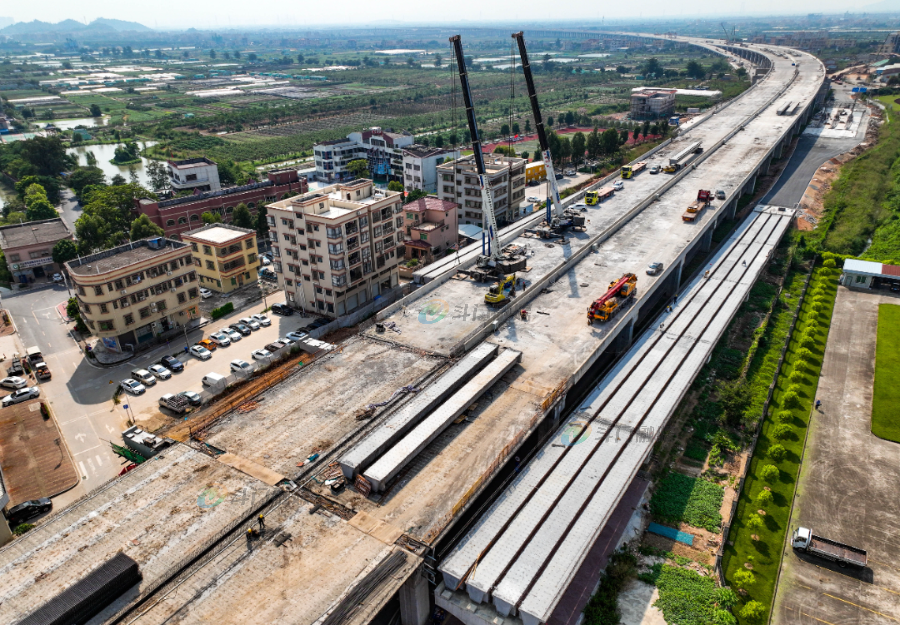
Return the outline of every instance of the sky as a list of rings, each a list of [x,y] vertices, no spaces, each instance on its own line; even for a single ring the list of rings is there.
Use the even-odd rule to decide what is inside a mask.
[[[569,0],[562,5],[534,0],[455,0],[451,2],[421,2],[417,0],[343,0],[339,3],[319,2],[286,2],[282,0],[255,0],[251,3],[234,0],[192,0],[188,3],[169,0],[111,3],[107,0],[41,0],[37,2],[10,2],[0,9],[0,15],[12,17],[16,21],[30,21],[37,19],[54,22],[69,19],[88,22],[99,17],[136,21],[152,28],[195,28],[209,30],[267,25],[295,28],[319,25],[365,26],[375,22],[445,23],[480,22],[556,22],[582,19],[593,24],[603,19],[627,19],[657,17],[714,17],[724,15],[804,14],[811,12],[839,13],[861,11],[875,0],[692,0],[688,3],[669,0],[643,0],[639,3],[602,3],[595,0]],[[900,12],[900,0],[895,1]]]

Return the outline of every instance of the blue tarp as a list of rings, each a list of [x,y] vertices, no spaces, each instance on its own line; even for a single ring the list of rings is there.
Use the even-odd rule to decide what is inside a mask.
[[[655,534],[681,542],[689,546],[693,545],[694,536],[690,534],[665,526],[660,525],[656,523],[651,522],[648,527],[648,531]]]

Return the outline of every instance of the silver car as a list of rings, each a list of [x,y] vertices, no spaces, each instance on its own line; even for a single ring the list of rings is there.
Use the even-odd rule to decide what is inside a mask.
[[[29,387],[15,391],[2,399],[2,406],[5,407],[35,398],[40,396],[40,390],[36,387]]]

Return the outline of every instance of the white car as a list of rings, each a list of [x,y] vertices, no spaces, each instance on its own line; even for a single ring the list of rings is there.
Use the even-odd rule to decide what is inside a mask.
[[[261,255],[260,260],[263,266],[267,266],[271,264],[271,261],[266,257]]]
[[[254,314],[251,318],[257,321],[261,326],[266,327],[270,326],[271,322],[269,318],[264,314]]]
[[[22,388],[27,385],[27,380],[23,378],[16,376],[12,376],[3,379],[0,383],[0,385],[6,388],[17,389]]]
[[[148,367],[149,372],[158,379],[163,380],[167,380],[171,378],[172,374],[170,370],[158,364],[155,364]]]
[[[52,281],[55,283],[63,282],[63,278],[62,274],[58,273],[54,273],[52,277]]]
[[[624,189],[624,184],[620,179],[613,184],[613,188],[617,191]]]
[[[230,328],[226,328],[221,331],[228,336],[232,343],[239,341],[243,338],[240,333]]]
[[[307,333],[300,331],[296,331],[292,332],[286,333],[286,337],[296,342],[301,340],[307,337]]]
[[[536,203],[542,201],[537,197],[531,196],[526,198],[527,201],[530,202]]]
[[[229,346],[231,343],[229,336],[223,332],[218,332],[210,335],[210,339],[214,341],[218,346],[225,347]]]
[[[230,367],[233,372],[250,373],[252,370],[250,363],[240,359],[236,359],[230,362]]]
[[[293,339],[285,337],[283,337],[276,340],[279,342],[285,345],[285,346],[289,346],[295,343]]]
[[[212,357],[212,353],[204,347],[200,345],[194,345],[190,347],[189,352],[194,356],[202,360],[207,360]]]
[[[200,287],[199,289],[200,295],[202,299],[206,299],[212,296],[213,295],[212,291],[209,290],[204,287]]]
[[[40,391],[38,387],[30,387],[17,390],[2,399],[2,406],[5,407],[35,398],[40,396]]]
[[[272,353],[265,349],[260,349],[252,352],[252,356],[254,360],[266,360],[272,358]]]
[[[248,317],[246,318],[241,318],[239,322],[251,328],[251,330],[259,330],[261,326],[257,320],[253,318]]]
[[[130,379],[123,380],[120,384],[121,388],[125,391],[134,395],[139,395],[143,394],[146,390],[145,386],[134,379],[128,378]]]

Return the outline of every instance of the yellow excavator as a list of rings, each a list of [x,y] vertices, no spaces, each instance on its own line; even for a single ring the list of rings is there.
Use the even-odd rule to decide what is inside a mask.
[[[510,298],[515,295],[516,275],[513,273],[506,276],[491,286],[488,293],[485,296],[485,304],[492,306],[504,305]]]

